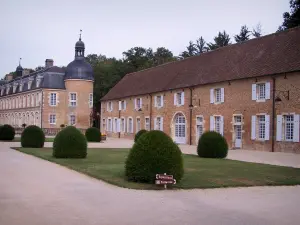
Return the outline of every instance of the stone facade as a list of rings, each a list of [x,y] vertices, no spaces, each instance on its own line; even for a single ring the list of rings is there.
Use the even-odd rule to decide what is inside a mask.
[[[231,148],[239,148],[252,150],[293,152],[300,153],[299,134],[300,94],[300,72],[295,72],[271,76],[255,77],[221,82],[148,94],[101,102],[101,130],[109,136],[133,139],[136,132],[141,129],[160,129],[172,137],[175,142],[195,145],[203,132],[210,130],[215,130],[223,135]],[[156,95],[163,99],[163,103],[159,108]],[[137,107],[137,98],[142,98],[141,107]],[[132,117],[132,131],[128,130],[129,124]],[[177,105],[180,93],[184,93]],[[151,126],[146,126],[146,120],[150,122]],[[160,116],[160,126],[157,120]],[[273,87],[275,79],[275,91]],[[291,120],[286,122],[284,118]],[[273,116],[273,105],[275,114]]]

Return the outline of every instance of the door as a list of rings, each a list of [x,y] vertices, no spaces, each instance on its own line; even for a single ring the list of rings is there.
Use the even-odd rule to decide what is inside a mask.
[[[181,144],[185,144],[186,142],[186,129],[185,118],[182,113],[175,115],[175,142]]]
[[[235,148],[241,148],[242,146],[242,116],[238,115],[240,116],[234,116],[234,140],[235,138],[234,142]]]

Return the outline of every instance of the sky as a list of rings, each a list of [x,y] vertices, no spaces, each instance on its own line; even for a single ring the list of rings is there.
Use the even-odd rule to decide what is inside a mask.
[[[166,47],[172,51],[174,55],[178,55],[184,50],[190,40],[194,41],[202,35],[207,42],[212,41],[219,31],[225,30],[233,39],[233,35],[238,34],[242,25],[247,25],[250,29],[261,23],[263,35],[274,33],[283,20],[282,14],[289,10],[289,0],[253,0],[249,1],[231,0],[146,0],[83,0],[0,0],[0,77],[15,70],[21,56],[23,68],[34,68],[44,65],[46,59],[53,59],[56,66],[65,66],[74,59],[74,47],[79,35],[79,30],[82,29],[82,39],[85,43],[86,49],[85,54],[102,54],[110,57],[123,58],[122,53],[132,47],[139,46],[149,48]]]

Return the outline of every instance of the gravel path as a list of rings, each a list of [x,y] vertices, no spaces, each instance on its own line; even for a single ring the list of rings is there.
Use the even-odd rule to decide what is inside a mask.
[[[300,204],[300,186],[288,187],[264,187],[199,190],[151,191],[131,190],[113,186],[47,161],[9,149],[7,144],[0,143],[0,225],[7,225],[97,225],[107,225],[126,224],[130,225],[151,224],[173,224],[184,225],[203,224],[207,225],[214,224],[230,225],[239,224],[260,225],[273,224],[299,224],[300,218],[299,210]]]

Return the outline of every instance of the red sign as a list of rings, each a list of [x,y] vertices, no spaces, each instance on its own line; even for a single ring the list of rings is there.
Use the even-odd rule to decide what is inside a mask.
[[[168,175],[160,174],[156,174],[156,178],[157,180],[161,180],[172,181],[173,179],[173,175]]]

